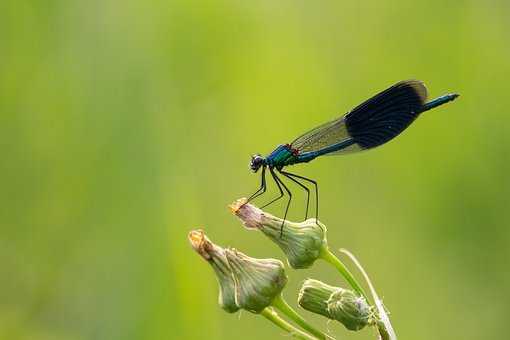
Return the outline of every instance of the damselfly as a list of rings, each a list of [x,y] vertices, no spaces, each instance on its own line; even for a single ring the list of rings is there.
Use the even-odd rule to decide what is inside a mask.
[[[248,202],[266,192],[266,169],[268,169],[279,191],[279,196],[262,207],[267,206],[282,198],[285,190],[289,198],[286,205],[284,217],[285,222],[292,198],[292,193],[279,175],[285,177],[299,186],[307,192],[307,198],[305,220],[307,219],[310,199],[310,190],[302,181],[311,183],[315,188],[316,201],[315,216],[318,220],[319,205],[318,186],[316,181],[284,170],[287,166],[309,162],[320,156],[344,154],[374,148],[389,141],[398,135],[410,125],[420,114],[457,98],[459,94],[446,94],[427,103],[427,90],[423,82],[416,80],[406,80],[398,83],[369,99],[343,116],[319,126],[302,135],[289,144],[280,145],[266,157],[256,154],[251,157],[250,167],[253,172],[257,172],[262,167],[261,184],[258,190],[248,198]]]

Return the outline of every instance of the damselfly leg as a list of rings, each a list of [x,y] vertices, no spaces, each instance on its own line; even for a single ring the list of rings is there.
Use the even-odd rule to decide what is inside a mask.
[[[279,196],[275,198],[269,202],[260,207],[262,209],[270,205],[280,199],[284,196],[284,193],[280,184],[278,180],[275,176],[275,175],[274,171],[270,168],[270,172],[273,179],[276,184],[279,191]]]
[[[283,235],[283,229],[286,219],[287,214],[292,200],[292,195],[290,191],[286,185],[284,183],[276,174],[273,169],[269,168],[272,176],[277,183],[279,182],[289,196],[286,207],[284,216],[281,227],[280,234],[280,239]]]
[[[318,216],[319,206],[319,202],[318,185],[316,181],[303,176],[302,176],[284,171],[280,171],[280,173],[281,173],[287,177],[291,177],[298,178],[313,184],[315,188],[316,200],[316,222],[318,225]],[[309,195],[309,190],[307,190],[307,194]],[[308,202],[307,204],[307,212],[308,210]]]
[[[309,178],[277,169],[278,172],[298,185],[307,192],[307,199],[305,215],[305,220],[307,219],[308,215],[310,199],[310,189],[301,182],[300,180],[306,181],[313,184],[315,188],[316,203],[315,216],[317,224],[318,222],[318,207],[319,203],[318,188],[317,182]],[[261,209],[266,207],[281,199],[285,195],[284,191],[290,196],[287,202],[280,232],[280,238],[283,234],[283,229],[292,199],[292,194],[290,190],[278,176],[273,168],[269,168],[270,173],[279,191],[279,195],[278,196],[262,206]],[[261,175],[261,184],[258,190],[248,198],[247,202],[249,202],[266,192],[267,187],[266,178],[266,167],[263,167]]]
[[[266,168],[264,167],[262,168],[261,179],[261,185],[258,190],[247,199],[247,202],[249,202],[261,195],[266,191],[266,181],[265,172]]]
[[[305,212],[305,216],[304,220],[307,220],[309,208],[310,195],[310,191],[308,187],[307,187],[296,179],[294,178],[286,172],[284,171],[280,171],[281,174],[295,183],[301,187],[306,191],[307,195],[306,208]]]

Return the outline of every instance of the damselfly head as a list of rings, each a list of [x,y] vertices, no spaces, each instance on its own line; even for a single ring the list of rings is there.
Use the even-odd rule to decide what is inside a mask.
[[[265,164],[265,159],[259,154],[254,154],[251,159],[250,164],[250,168],[255,174],[259,169],[259,168]]]

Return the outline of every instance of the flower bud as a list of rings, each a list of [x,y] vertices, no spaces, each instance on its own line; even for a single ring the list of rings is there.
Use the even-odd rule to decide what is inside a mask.
[[[276,297],[279,296],[287,282],[287,276],[285,275],[283,263],[281,261],[273,259],[258,259],[252,258],[234,249],[226,249],[225,253],[233,274],[236,290],[236,305],[242,308],[255,313],[259,313],[271,304]]]
[[[282,226],[283,220],[265,212],[251,204],[247,204],[245,199],[240,199],[233,203],[230,207],[235,215],[239,217],[245,227],[249,229],[259,229],[269,238],[280,247],[285,254],[289,264],[292,268],[296,269],[309,268],[320,255],[322,250],[327,245],[326,236],[326,228],[322,223],[318,222],[314,219],[309,219],[300,223],[285,221],[282,232]]]
[[[341,322],[347,329],[355,331],[362,329],[369,323],[373,323],[374,317],[373,311],[364,298],[352,291],[338,287],[333,287],[316,280],[309,279],[304,282],[299,294],[298,302],[301,307],[307,310]]]
[[[235,298],[235,285],[232,273],[225,254],[225,250],[210,241],[202,230],[192,230],[188,236],[189,240],[194,250],[210,263],[216,274],[220,289],[219,292],[218,301],[221,308],[230,313],[236,312],[240,308],[236,305]]]

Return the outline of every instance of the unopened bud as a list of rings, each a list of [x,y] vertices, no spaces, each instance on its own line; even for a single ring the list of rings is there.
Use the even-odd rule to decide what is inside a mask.
[[[271,305],[274,299],[280,294],[287,282],[287,277],[284,271],[284,267],[281,261],[273,259],[258,259],[252,258],[234,249],[226,249],[226,256],[233,274],[236,288],[236,303],[239,307],[255,313],[259,313],[265,308]]]
[[[279,246],[286,255],[289,264],[293,269],[309,268],[320,255],[322,250],[327,245],[326,236],[326,228],[322,223],[318,222],[314,219],[309,219],[300,223],[286,221],[283,225],[283,220],[265,212],[251,204],[247,203],[245,199],[240,199],[230,206],[233,212],[242,222],[247,229],[259,229],[269,238]]]
[[[374,314],[371,307],[368,304],[365,299],[354,292],[343,288],[330,286],[317,280],[309,279],[304,282],[299,294],[298,302],[301,307],[311,312],[323,315],[331,319],[341,322],[347,329],[355,331],[362,329],[368,324],[374,322]]]

